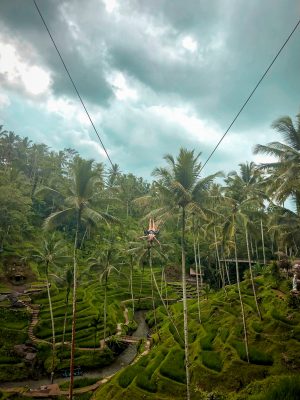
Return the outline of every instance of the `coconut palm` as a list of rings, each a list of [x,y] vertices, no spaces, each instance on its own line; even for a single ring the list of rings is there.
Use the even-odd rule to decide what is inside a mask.
[[[99,187],[102,187],[102,180],[97,171],[93,169],[93,160],[86,160],[76,157],[72,166],[69,186],[66,188],[67,194],[64,200],[65,205],[64,209],[53,213],[46,219],[45,224],[46,229],[64,224],[67,220],[71,220],[75,221],[74,249],[73,254],[73,290],[72,313],[72,333],[71,346],[70,375],[69,398],[72,400],[73,393],[74,371],[75,338],[76,322],[76,304],[77,282],[77,250],[80,245],[80,229],[83,223],[87,221],[95,223],[106,222],[116,222],[115,218],[108,214],[103,212],[97,211],[92,207],[99,193]],[[47,189],[53,191],[53,189]]]
[[[153,175],[159,179],[156,182],[156,187],[161,196],[162,207],[155,211],[164,219],[180,213],[181,218],[181,242],[182,276],[183,304],[184,328],[185,366],[186,371],[187,399],[190,400],[190,384],[189,361],[188,334],[188,315],[186,291],[186,254],[185,243],[186,223],[187,213],[192,212],[197,212],[201,215],[204,214],[200,203],[203,193],[213,181],[213,179],[220,174],[218,173],[199,180],[201,165],[199,161],[200,153],[196,156],[193,149],[191,152],[186,149],[181,148],[179,154],[175,160],[172,155],[167,154],[164,158],[168,164],[168,168],[157,168],[153,171]]]
[[[246,163],[239,164],[240,170],[238,174],[236,171],[231,172],[227,177],[226,182],[228,186],[227,193],[229,192],[231,197],[233,197],[240,203],[247,199],[251,198],[257,200],[256,209],[257,207],[257,217],[260,216],[259,221],[261,236],[262,247],[264,264],[266,264],[265,245],[264,231],[263,227],[264,211],[264,207],[263,200],[269,200],[266,191],[266,187],[261,171],[254,162]],[[251,218],[252,220],[255,218]],[[253,211],[252,214],[253,217]]]
[[[43,264],[44,268],[49,306],[50,315],[52,331],[52,352],[51,375],[51,382],[53,383],[54,372],[55,366],[55,327],[53,311],[51,298],[49,276],[49,266],[57,266],[58,263],[66,262],[70,259],[66,254],[67,252],[65,244],[62,240],[57,240],[54,234],[48,239],[44,239],[41,247],[33,250],[35,253],[33,257]]]
[[[265,163],[260,166],[264,169],[271,175],[267,178],[269,192],[272,197],[281,204],[288,198],[290,197],[294,200],[297,210],[297,214],[300,215],[300,112],[296,117],[295,125],[289,116],[282,117],[273,122],[272,126],[276,131],[280,133],[285,143],[279,142],[272,142],[265,145],[256,145],[254,149],[255,154],[261,153],[275,157],[277,161],[270,163]]]

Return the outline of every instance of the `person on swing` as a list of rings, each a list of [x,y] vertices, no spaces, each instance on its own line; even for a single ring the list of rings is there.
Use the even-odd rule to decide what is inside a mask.
[[[159,234],[159,230],[158,228],[155,224],[154,219],[149,218],[149,226],[148,230],[144,230],[144,234],[145,236],[140,237],[143,238],[147,238],[148,242],[152,244],[154,241],[155,240],[159,245],[160,243],[155,236]]]

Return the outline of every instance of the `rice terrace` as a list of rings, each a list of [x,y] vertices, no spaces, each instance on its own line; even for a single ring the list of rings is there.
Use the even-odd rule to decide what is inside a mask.
[[[0,8],[0,400],[52,399],[65,400],[300,400],[300,395],[300,39],[300,11],[298,2],[261,1],[99,0],[1,0]]]

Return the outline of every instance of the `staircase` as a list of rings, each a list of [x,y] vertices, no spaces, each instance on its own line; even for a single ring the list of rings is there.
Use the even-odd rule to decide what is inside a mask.
[[[38,339],[34,334],[34,328],[38,322],[38,317],[40,310],[40,309],[39,305],[31,305],[27,307],[30,309],[31,315],[31,322],[28,329],[28,335],[32,343],[36,344],[41,343],[45,343],[49,344],[51,343],[41,339]]]

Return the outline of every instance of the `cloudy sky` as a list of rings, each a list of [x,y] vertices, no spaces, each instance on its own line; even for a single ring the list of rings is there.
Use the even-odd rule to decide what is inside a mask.
[[[123,171],[149,178],[154,167],[164,164],[162,158],[165,153],[177,154],[179,147],[194,148],[206,158],[300,17],[299,1],[295,0],[87,0],[37,0],[41,11],[87,106],[114,163],[118,163]],[[32,0],[0,0],[0,122],[6,129],[37,142],[42,142],[57,150],[67,147],[75,148],[82,156],[105,162],[105,156],[82,108],[36,10]],[[247,107],[205,169],[205,174],[221,169],[227,172],[238,167],[238,163],[248,160],[262,161],[262,156],[252,156],[253,145],[280,139],[270,127],[272,121],[282,115],[295,116],[300,110],[300,29],[298,29]]]

